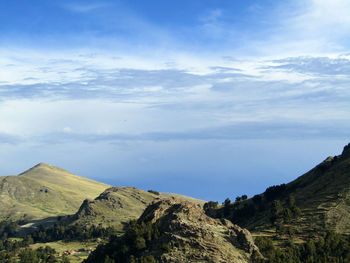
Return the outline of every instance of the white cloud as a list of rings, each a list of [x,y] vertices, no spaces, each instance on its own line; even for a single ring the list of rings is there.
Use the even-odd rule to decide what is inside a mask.
[[[348,14],[350,13],[350,2],[346,0],[300,0],[296,1],[285,1],[273,7],[270,11],[267,25],[260,34],[260,38],[256,38],[254,34],[245,38],[242,46],[237,48],[236,53],[244,55],[248,57],[265,57],[276,58],[300,56],[335,56],[349,51],[350,23],[350,19]]]

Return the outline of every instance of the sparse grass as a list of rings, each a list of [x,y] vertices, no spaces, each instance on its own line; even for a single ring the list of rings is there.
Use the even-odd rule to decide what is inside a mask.
[[[25,172],[18,176],[12,176],[0,177],[0,207],[2,207],[0,214],[0,219],[20,219],[27,218],[38,219],[52,216],[72,214],[76,212],[85,198],[93,199],[110,186],[92,180],[74,175],[60,168],[45,164],[40,164]]]

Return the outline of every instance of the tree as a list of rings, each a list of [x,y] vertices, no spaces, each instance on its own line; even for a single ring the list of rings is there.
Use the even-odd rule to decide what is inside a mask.
[[[260,195],[255,195],[252,199],[253,203],[256,205],[260,205],[262,201],[262,196]]]
[[[116,262],[107,255],[105,258],[104,263],[113,263]]]
[[[210,209],[217,209],[218,207],[218,202],[210,201],[206,203],[205,203],[203,207],[204,210],[206,211]]]
[[[34,241],[31,235],[26,235],[23,240],[23,242],[22,240],[24,246],[26,246],[30,245],[34,243]]]
[[[149,193],[152,193],[159,196],[161,194],[157,191],[153,190],[148,190]]]
[[[23,263],[35,263],[39,262],[39,259],[37,253],[31,249],[28,248],[19,253],[20,262]]]
[[[146,243],[145,239],[141,237],[137,237],[135,241],[135,248],[139,250],[142,249],[146,248]]]
[[[225,205],[223,206],[229,206],[231,202],[232,201],[228,198],[226,198],[223,204]]]
[[[295,206],[295,198],[294,197],[290,195],[288,199],[288,206],[291,207]]]
[[[70,261],[66,255],[64,254],[63,254],[61,259],[61,263],[70,263]]]

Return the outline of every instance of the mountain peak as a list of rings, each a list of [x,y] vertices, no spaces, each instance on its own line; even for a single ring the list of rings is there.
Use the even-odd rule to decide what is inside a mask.
[[[42,168],[47,169],[55,170],[66,171],[63,169],[58,167],[42,162],[39,163],[25,171],[19,174],[20,175],[24,175],[26,174],[40,171]]]
[[[44,162],[41,162],[39,163],[32,168],[39,167],[51,167],[53,166]]]

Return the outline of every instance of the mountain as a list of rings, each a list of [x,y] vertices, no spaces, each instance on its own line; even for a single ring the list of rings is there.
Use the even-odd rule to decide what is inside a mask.
[[[208,217],[200,207],[193,203],[173,198],[169,199],[156,200],[150,205],[146,209],[137,221],[130,224],[128,229],[124,236],[115,238],[105,245],[99,246],[89,257],[85,263],[114,262],[164,262],[168,263],[197,262],[258,262],[262,260],[262,256],[254,243],[251,235],[248,230],[239,227],[226,220],[215,219]]]
[[[350,234],[350,144],[345,146],[341,155],[329,157],[308,172],[291,182],[287,184],[278,185],[267,188],[265,192],[252,198],[246,200],[229,203],[220,208],[206,208],[207,213],[215,217],[227,218],[234,222],[251,230],[256,232],[265,231],[272,228],[276,229],[287,228],[300,236],[305,236],[305,234],[320,231],[331,230],[343,234]]]
[[[176,194],[164,193],[159,193],[155,191],[149,191],[147,192],[134,187],[112,187],[107,189],[96,198],[93,200],[85,200],[75,215],[74,215],[72,223],[77,223],[84,226],[98,225],[106,227],[107,226],[112,226],[122,232],[125,225],[131,220],[135,220],[141,215],[148,205],[156,199],[162,199],[174,196],[180,199],[192,202],[199,205],[203,205],[205,201],[189,197]]]
[[[0,177],[0,219],[38,219],[61,215],[73,214],[77,211],[83,201],[88,198],[93,199],[110,186],[102,183],[98,182],[72,174],[60,168],[44,163],[39,164],[17,176],[4,176]]]
[[[54,217],[65,215],[75,215],[65,218],[71,223],[77,223],[85,226],[98,225],[115,227],[119,230],[122,230],[124,224],[133,219],[137,219],[148,205],[157,198],[166,198],[175,196],[181,199],[190,201],[200,205],[204,205],[205,201],[181,195],[169,193],[159,193],[155,191],[151,191],[147,192],[133,187],[114,187],[82,177],[72,174],[63,169],[44,163],[39,164],[24,172],[16,176],[8,176],[0,177],[0,220],[4,219],[19,220],[17,219],[34,220],[48,218],[48,220],[40,220],[34,225],[46,223],[55,222]]]

